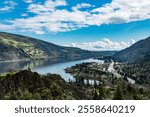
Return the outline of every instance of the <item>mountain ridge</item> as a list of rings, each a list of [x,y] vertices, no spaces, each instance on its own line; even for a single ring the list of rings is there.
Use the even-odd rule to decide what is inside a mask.
[[[60,46],[52,43],[37,39],[30,37],[14,34],[4,32],[0,32],[0,61],[5,61],[24,60],[36,59],[55,58],[61,57],[66,58],[73,58],[79,59],[93,57],[100,57],[104,54],[106,54],[106,55],[110,53],[111,55],[111,52],[97,52],[85,50],[79,49],[80,48],[68,47]]]
[[[143,39],[137,42],[131,46],[114,54],[112,57],[113,59],[118,61],[125,62],[141,62],[147,60],[149,61],[150,59],[150,53],[149,55],[150,51],[150,37],[145,38],[147,39]]]

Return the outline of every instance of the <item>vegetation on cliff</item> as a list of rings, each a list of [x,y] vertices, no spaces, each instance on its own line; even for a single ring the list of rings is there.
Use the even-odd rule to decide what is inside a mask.
[[[30,70],[24,70],[17,72],[13,72],[1,75],[0,78],[0,99],[8,100],[57,100],[55,99],[62,100],[72,99],[74,100],[79,99],[79,100],[83,99],[87,99],[89,100],[94,99],[98,100],[107,99],[149,99],[148,95],[147,94],[148,92],[141,88],[138,88],[130,84],[126,84],[124,81],[120,80],[116,80],[115,84],[111,86],[106,85],[104,82],[102,84],[98,84],[96,83],[92,85],[84,83],[81,80],[77,82],[67,82],[62,79],[61,76],[54,74],[41,75],[35,72],[31,72]]]
[[[86,87],[79,84],[72,83],[68,83],[64,81],[61,77],[61,76],[54,74],[41,75],[35,72],[31,72],[30,70],[24,70],[17,72],[13,72],[1,75],[0,78],[0,99],[19,100],[30,100],[34,99],[41,100],[47,100],[66,99],[64,100],[71,99],[93,99],[92,88],[92,86]]]

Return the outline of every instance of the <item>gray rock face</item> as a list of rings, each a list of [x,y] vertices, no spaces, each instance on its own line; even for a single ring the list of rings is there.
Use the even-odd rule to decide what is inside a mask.
[[[23,51],[20,49],[16,48],[13,46],[0,44],[0,61],[14,60],[29,59],[30,59],[29,55],[28,55]]]

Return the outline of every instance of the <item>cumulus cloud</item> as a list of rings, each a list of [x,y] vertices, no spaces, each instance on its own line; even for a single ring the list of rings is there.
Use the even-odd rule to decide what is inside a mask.
[[[19,5],[15,2],[13,1],[5,1],[4,3],[3,1],[4,7],[0,8],[0,12],[3,12],[12,10],[16,7],[15,6]]]
[[[34,16],[25,18],[13,19],[15,20],[8,21],[8,23],[11,23],[11,26],[16,28],[22,30],[30,31],[39,34],[43,34],[49,32],[64,32],[74,30],[85,27],[92,26],[96,25],[99,26],[103,24],[112,24],[127,23],[129,22],[150,19],[150,0],[139,0],[112,0],[112,2],[104,5],[100,7],[96,6],[91,5],[93,4],[82,3],[71,7],[72,10],[69,10],[65,7],[68,5],[66,0],[47,0],[43,3],[33,3],[29,4],[28,11],[26,12],[34,13]],[[60,10],[59,6],[60,7],[63,6]],[[41,32],[43,33],[38,33]]]
[[[96,24],[98,25],[103,24],[120,23],[127,23],[129,22],[141,20],[148,19],[150,18],[150,10],[148,6],[150,5],[150,1],[148,0],[142,0],[142,3],[141,0],[113,0],[112,2],[107,4],[102,7],[94,9],[92,11],[93,14],[96,13],[92,18],[94,20],[90,20],[92,21],[91,24]]]
[[[103,40],[99,41],[84,43],[73,43],[69,45],[65,45],[67,46],[76,47],[86,50],[100,51],[111,50],[121,50],[126,48],[130,46],[135,43],[135,40],[130,40],[129,42],[125,42],[121,41],[122,42],[111,41],[110,39],[104,38]]]

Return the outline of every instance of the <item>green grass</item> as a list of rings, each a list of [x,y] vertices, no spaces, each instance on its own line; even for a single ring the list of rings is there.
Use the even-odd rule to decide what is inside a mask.
[[[0,42],[4,44],[13,46],[18,47],[23,47],[34,46],[30,43],[18,42],[12,39],[8,38],[2,38],[1,40],[0,38]]]

